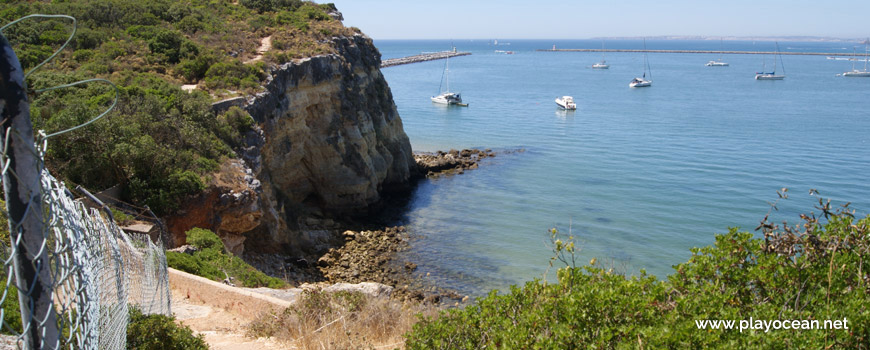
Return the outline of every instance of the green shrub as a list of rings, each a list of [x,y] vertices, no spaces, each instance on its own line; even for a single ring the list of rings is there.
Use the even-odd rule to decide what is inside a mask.
[[[223,250],[223,244],[218,236],[209,230],[199,228],[195,228],[190,230],[186,233],[187,243],[201,250],[210,249],[214,249]]]
[[[252,129],[254,121],[248,112],[238,107],[234,106],[217,116],[218,130],[218,136],[227,143],[234,146],[240,146],[242,143],[242,134]]]
[[[185,79],[185,81],[189,83],[194,83],[205,77],[206,73],[211,66],[219,61],[218,57],[212,54],[201,54],[193,58],[182,60],[176,67],[176,73]]]
[[[198,46],[186,38],[179,32],[170,30],[159,30],[152,38],[148,40],[148,46],[152,53],[159,55],[165,59],[168,63],[178,63],[182,58],[186,58],[194,56],[199,52]]]
[[[177,325],[174,317],[156,314],[152,315],[144,315],[136,308],[131,306],[129,311],[130,317],[130,322],[127,327],[127,349],[134,350],[204,350],[209,348],[202,335],[194,335],[190,327]]]
[[[225,252],[223,243],[218,236],[208,229],[195,228],[186,232],[187,243],[198,249],[191,255],[175,252],[167,252],[167,262],[170,267],[217,281],[223,281],[228,276],[233,278],[235,283],[245,287],[261,287],[280,288],[285,286],[285,282],[277,278],[271,277],[257,270],[239,258]]]
[[[216,63],[209,67],[205,75],[205,86],[212,89],[227,89],[250,88],[259,86],[259,81],[265,76],[264,67],[261,62],[251,65],[246,65],[238,60],[233,60],[228,62],[222,62]]]
[[[801,225],[779,227],[764,221],[764,239],[732,228],[728,234],[717,235],[714,246],[693,249],[688,262],[675,266],[675,272],[663,282],[641,271],[640,275],[627,278],[593,263],[583,267],[568,266],[557,271],[558,285],[533,280],[522,287],[512,287],[509,293],[501,295],[494,291],[466,309],[445,311],[440,317],[423,319],[407,336],[407,349],[548,348],[575,348],[580,344],[586,348],[831,348],[866,349],[870,341],[870,230],[870,216],[856,221],[848,211],[836,210],[820,201],[820,206],[828,220],[824,223],[809,214]],[[698,329],[697,320],[747,320],[848,320],[849,330],[746,330]],[[570,244],[555,240],[557,257],[563,257]]]

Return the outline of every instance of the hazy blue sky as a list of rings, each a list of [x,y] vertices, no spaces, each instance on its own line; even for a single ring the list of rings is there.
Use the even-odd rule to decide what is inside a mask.
[[[853,38],[870,36],[870,0],[834,0],[830,1],[784,0],[730,0],[708,1],[690,0],[566,1],[546,0],[532,1],[503,0],[499,1],[451,0],[426,1],[412,0],[327,0],[334,2],[345,18],[345,25],[358,27],[374,39],[469,39],[513,38],[518,39],[551,38],[555,39],[612,36],[703,35],[708,36],[779,36],[792,35],[827,36]]]

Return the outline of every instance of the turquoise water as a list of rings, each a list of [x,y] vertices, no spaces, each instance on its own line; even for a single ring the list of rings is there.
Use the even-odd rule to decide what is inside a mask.
[[[715,235],[735,226],[751,231],[765,215],[779,188],[789,187],[792,199],[781,203],[774,219],[796,221],[798,213],[810,211],[817,199],[806,194],[812,187],[838,203],[849,202],[865,216],[870,208],[870,144],[870,79],[835,77],[851,68],[851,62],[828,60],[821,56],[784,56],[785,81],[755,81],[754,72],[761,70],[762,55],[724,55],[731,67],[704,67],[705,62],[719,57],[702,54],[650,54],[653,87],[630,90],[628,82],[642,73],[642,54],[607,53],[610,70],[594,70],[586,68],[601,59],[601,53],[558,53],[533,51],[552,47],[554,41],[499,41],[510,45],[493,46],[487,41],[455,41],[457,47],[474,55],[450,59],[450,87],[461,92],[469,108],[434,106],[428,98],[437,93],[445,61],[433,61],[383,69],[414,151],[476,147],[506,150],[525,149],[522,153],[503,154],[462,175],[423,182],[415,192],[404,221],[415,235],[409,256],[433,282],[474,294],[541,277],[549,265],[548,228],[555,227],[579,236],[583,264],[593,256],[631,274],[642,268],[661,277],[670,273],[673,265],[688,260],[690,247],[711,245]],[[698,41],[647,41],[649,49],[773,50],[773,43]],[[385,59],[450,48],[451,41],[375,41]],[[779,43],[783,51],[852,52],[851,43]],[[558,111],[553,99],[562,95],[572,95],[579,106],[576,112]],[[558,48],[600,48],[600,41],[556,41]],[[641,48],[640,41],[607,41],[607,48]],[[494,50],[513,50],[515,55],[498,54]]]

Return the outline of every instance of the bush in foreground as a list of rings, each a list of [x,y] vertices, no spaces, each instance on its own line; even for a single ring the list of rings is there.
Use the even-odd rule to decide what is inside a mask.
[[[180,326],[175,323],[174,317],[162,315],[144,315],[136,308],[130,307],[130,318],[127,330],[127,349],[136,350],[207,350],[209,348],[201,335],[195,336],[190,328],[186,326]]]
[[[763,220],[764,238],[755,238],[753,234],[732,229],[726,234],[718,235],[713,246],[692,249],[692,257],[685,263],[675,266],[675,272],[663,281],[644,273],[630,277],[614,274],[594,264],[582,267],[568,266],[557,271],[558,285],[533,280],[522,287],[512,287],[509,294],[501,295],[494,291],[472,307],[445,312],[440,317],[423,319],[407,336],[408,349],[549,348],[834,348],[867,349],[870,345],[870,216],[857,220],[845,209],[832,209],[829,202],[819,202],[825,220],[803,214],[801,225],[780,227]],[[849,330],[749,330],[698,329],[697,320],[755,320],[835,320],[848,319]],[[555,240],[557,256],[573,249],[572,245]]]
[[[248,264],[241,259],[226,252],[223,243],[217,235],[210,230],[197,228],[186,231],[187,243],[198,249],[192,254],[167,251],[166,256],[168,265],[173,268],[217,281],[221,281],[231,276],[235,283],[245,287],[259,287],[280,288],[285,286],[285,281],[267,275]]]

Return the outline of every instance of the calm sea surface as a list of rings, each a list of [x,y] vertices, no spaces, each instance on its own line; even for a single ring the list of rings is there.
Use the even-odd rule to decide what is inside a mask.
[[[601,53],[559,53],[534,51],[549,48],[601,48],[600,40],[523,41],[501,39],[499,47],[486,40],[453,42],[459,50],[474,54],[450,60],[450,86],[470,104],[470,108],[435,106],[428,98],[437,94],[445,60],[406,65],[383,69],[415,152],[479,147],[500,150],[525,149],[523,153],[503,154],[462,175],[423,182],[416,191],[404,220],[415,236],[409,256],[433,282],[474,294],[541,277],[549,265],[548,228],[555,227],[578,235],[583,263],[594,257],[635,273],[642,268],[662,278],[672,272],[672,265],[688,260],[689,248],[712,244],[715,235],[736,226],[751,232],[768,210],[779,188],[788,187],[792,198],[780,204],[774,220],[797,221],[799,212],[809,212],[817,199],[806,194],[812,187],[838,203],[849,202],[863,216],[870,210],[870,78],[843,78],[835,75],[851,69],[852,62],[828,60],[823,56],[783,56],[785,81],[757,81],[752,78],[763,67],[761,55],[724,55],[731,67],[704,67],[705,62],[719,57],[707,54],[649,54],[653,83],[652,88],[629,89],[629,80],[643,73],[642,54],[606,53],[610,70],[594,70],[587,67],[601,59]],[[647,41],[648,49],[774,51],[774,42]],[[449,49],[451,41],[375,41],[384,59]],[[781,51],[852,52],[852,43],[780,42]],[[553,99],[562,95],[573,95],[579,107],[575,112],[558,111]],[[606,42],[607,48],[642,49],[641,41],[617,40]],[[505,55],[494,50],[511,50],[517,54]]]

